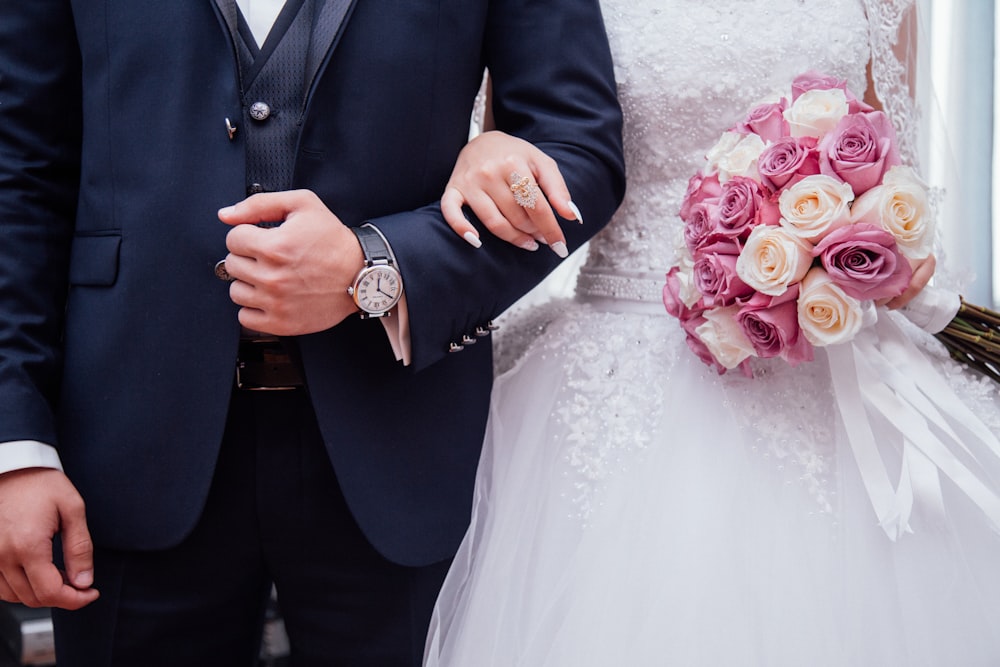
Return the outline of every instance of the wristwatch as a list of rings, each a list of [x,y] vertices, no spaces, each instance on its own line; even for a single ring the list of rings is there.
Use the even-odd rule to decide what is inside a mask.
[[[369,223],[351,229],[357,237],[365,258],[365,264],[347,291],[361,311],[360,318],[370,318],[388,316],[392,308],[397,304],[403,293],[403,288],[401,276],[395,265],[395,260],[388,243],[379,230]]]

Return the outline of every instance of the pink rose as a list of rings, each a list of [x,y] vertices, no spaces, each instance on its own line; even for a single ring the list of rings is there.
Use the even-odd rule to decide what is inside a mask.
[[[703,296],[703,301],[706,308],[711,308],[732,305],[737,299],[749,296],[755,292],[739,278],[736,269],[738,254],[706,254],[695,261],[694,268],[694,283],[698,290]]]
[[[885,172],[891,167],[902,163],[896,143],[894,130],[887,116],[880,111],[849,115],[842,118],[834,129],[823,137],[818,147],[821,173],[835,177],[851,185],[855,195],[859,196],[880,183]]]
[[[687,190],[683,199],[680,211],[680,216],[682,220],[687,221],[691,213],[691,206],[719,196],[721,188],[717,173],[707,177],[700,171],[689,179]]]
[[[865,223],[857,223],[837,229],[824,238],[813,250],[813,255],[819,258],[831,281],[851,297],[861,300],[889,298],[900,295],[909,284],[912,273],[911,267],[899,249],[892,234],[876,226]]]
[[[699,248],[706,244],[718,230],[718,205],[716,200],[708,200],[691,205],[689,216],[685,221],[683,232],[685,243],[692,254],[696,254]]]
[[[760,224],[777,224],[780,216],[777,206],[767,198],[757,182],[749,178],[737,176],[723,184],[718,207],[718,230],[720,234],[734,238],[745,239],[751,229]]]
[[[758,168],[762,185],[773,194],[785,187],[792,185],[807,176],[820,173],[819,158],[815,150],[816,140],[812,137],[804,137],[798,138],[786,137],[776,141],[763,151],[758,160]]]
[[[787,109],[787,100],[783,98],[778,102],[761,104],[750,110],[744,120],[735,126],[736,131],[743,133],[753,133],[758,135],[766,142],[772,142],[789,134],[788,124],[782,113]]]
[[[861,113],[873,111],[872,107],[857,98],[848,87],[846,80],[812,71],[808,71],[795,78],[792,84],[792,102],[804,93],[810,90],[825,90],[838,89],[843,91],[847,97],[849,113]]]
[[[763,358],[780,357],[793,366],[804,361],[811,361],[814,357],[812,345],[801,335],[798,321],[796,301],[799,287],[795,286],[780,297],[771,297],[758,293],[746,302],[737,314],[737,321],[754,348],[756,355]]]

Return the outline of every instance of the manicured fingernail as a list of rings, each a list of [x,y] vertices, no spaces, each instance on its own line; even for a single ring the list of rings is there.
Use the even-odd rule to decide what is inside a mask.
[[[568,255],[568,251],[567,247],[565,243],[561,241],[558,241],[550,245],[551,250],[561,258],[566,258]]]
[[[481,248],[482,243],[479,237],[472,231],[467,231],[462,237],[471,245],[476,248]]]
[[[579,210],[579,209],[572,200],[567,201],[567,206],[572,210],[575,215],[575,219],[577,220],[579,224],[583,224],[583,219],[582,215]]]
[[[519,247],[525,250],[530,251],[537,251],[540,245],[536,241],[532,240],[528,240],[523,242],[519,244]]]
[[[228,207],[221,208],[218,212],[219,216],[228,216],[233,214],[235,206],[226,206]]]

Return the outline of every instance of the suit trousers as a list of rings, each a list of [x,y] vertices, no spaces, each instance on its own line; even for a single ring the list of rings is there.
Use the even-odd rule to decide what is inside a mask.
[[[178,547],[156,552],[124,551],[96,547],[95,582],[101,593],[100,600],[77,612],[55,610],[56,648],[59,667],[251,666],[256,662],[266,601],[273,581],[291,644],[291,665],[419,666],[432,607],[450,562],[415,568],[389,562],[368,544],[345,502],[319,432],[306,390],[234,393],[223,444],[206,507],[192,533]],[[141,497],[121,501],[142,503]]]

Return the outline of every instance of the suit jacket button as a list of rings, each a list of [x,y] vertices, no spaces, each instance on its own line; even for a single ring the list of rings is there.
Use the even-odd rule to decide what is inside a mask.
[[[268,104],[259,101],[254,103],[250,106],[249,113],[251,118],[257,121],[264,121],[271,115],[271,109]]]
[[[259,183],[253,183],[247,187],[247,196],[251,195],[261,193],[266,191],[265,187]]]

